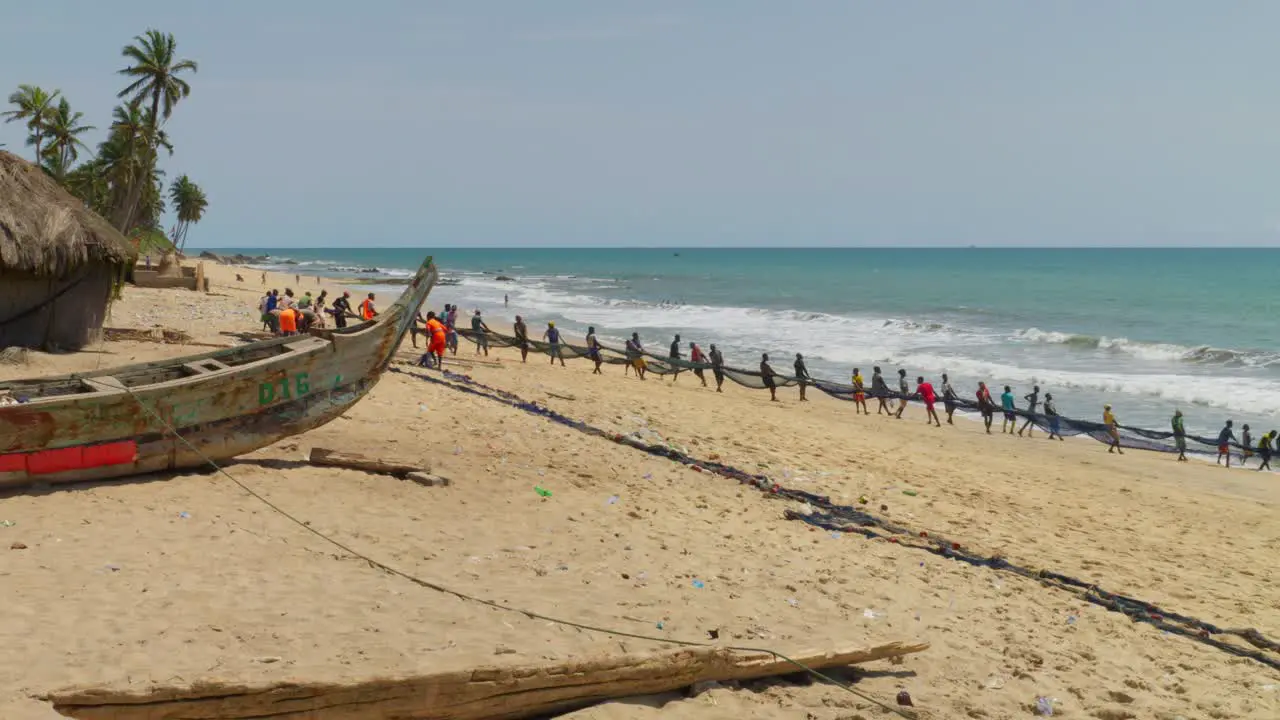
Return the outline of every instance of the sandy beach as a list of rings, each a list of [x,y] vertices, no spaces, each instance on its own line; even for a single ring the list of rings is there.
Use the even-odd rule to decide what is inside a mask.
[[[890,704],[901,689],[909,692],[922,718],[1032,717],[1039,697],[1052,699],[1055,716],[1086,718],[1280,718],[1280,671],[1129,619],[1037,582],[852,534],[835,535],[783,517],[800,506],[488,400],[392,372],[347,415],[228,465],[228,474],[325,534],[406,573],[505,605],[629,632],[704,642],[715,629],[722,643],[784,648],[924,640],[933,646],[898,663],[872,662],[853,674],[858,690]],[[8,601],[0,623],[0,719],[59,717],[38,695],[74,685],[124,690],[204,682],[351,682],[491,664],[514,664],[661,648],[661,643],[590,633],[470,603],[411,584],[346,555],[267,507],[226,477],[211,471],[13,494],[0,498],[0,572]],[[1225,627],[1250,627],[1280,637],[1278,477],[1141,452],[1110,456],[1098,442],[986,435],[975,421],[926,428],[922,409],[911,405],[902,421],[855,415],[853,406],[812,392],[810,403],[727,385],[722,395],[700,386],[692,375],[641,382],[612,366],[596,377],[585,360],[552,367],[546,358],[497,349],[481,364],[463,340],[454,370],[611,432],[659,437],[688,450],[852,505],[862,495],[888,519],[1021,564],[1060,572]],[[888,717],[880,707],[835,687],[770,680],[741,688],[610,703],[578,712],[573,717],[612,720],[654,717],[793,717],[835,720]],[[223,331],[256,331],[261,271],[206,264],[212,293],[127,288],[107,326],[183,330],[200,343],[232,345]],[[209,350],[205,347],[115,340],[73,355],[31,353],[26,366],[0,365],[4,379],[80,371]],[[452,485],[437,488],[301,462],[313,446],[429,461]],[[271,275],[269,286],[319,292],[315,278]],[[445,286],[428,299],[433,309],[452,299]]]

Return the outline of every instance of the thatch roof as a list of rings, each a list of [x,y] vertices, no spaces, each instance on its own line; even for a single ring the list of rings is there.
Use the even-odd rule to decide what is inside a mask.
[[[47,276],[61,277],[88,263],[133,263],[137,255],[130,242],[104,219],[91,211],[38,167],[8,152],[0,151],[0,273],[15,271]]]

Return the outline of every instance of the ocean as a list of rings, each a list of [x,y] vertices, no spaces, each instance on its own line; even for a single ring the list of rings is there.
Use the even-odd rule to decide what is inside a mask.
[[[971,395],[980,378],[997,393],[1009,383],[1019,398],[1035,384],[1054,395],[1060,412],[1070,417],[1099,420],[1104,402],[1112,404],[1122,424],[1165,430],[1175,407],[1184,410],[1189,433],[1215,435],[1227,418],[1254,424],[1255,434],[1280,426],[1280,336],[1273,329],[1280,320],[1280,249],[412,249],[400,248],[306,249],[219,248],[215,253],[271,254],[270,268],[310,275],[347,275],[372,268],[370,287],[389,299],[400,291],[378,280],[409,276],[424,255],[433,254],[444,275],[460,278],[462,285],[437,288],[428,302],[434,308],[451,301],[502,322],[519,313],[536,329],[551,319],[574,336],[593,324],[608,345],[638,331],[649,349],[663,353],[677,332],[685,342],[717,343],[730,365],[754,369],[765,351],[778,369],[789,368],[796,352],[803,353],[813,375],[848,383],[851,368],[881,365],[888,376],[900,368],[935,381],[947,371],[958,391]]]

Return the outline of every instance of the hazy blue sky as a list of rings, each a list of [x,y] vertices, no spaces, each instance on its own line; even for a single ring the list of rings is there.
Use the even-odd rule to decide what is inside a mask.
[[[177,35],[181,56],[199,60],[200,71],[168,127],[178,153],[163,166],[203,184],[212,202],[206,220],[190,232],[193,246],[485,245],[1273,244],[1280,233],[1280,3],[1265,1],[819,1],[412,1],[24,2],[1,0],[0,90],[24,81],[62,90],[94,125],[105,126],[119,87],[120,47],[151,25]],[[0,127],[0,142],[25,153],[17,124]]]

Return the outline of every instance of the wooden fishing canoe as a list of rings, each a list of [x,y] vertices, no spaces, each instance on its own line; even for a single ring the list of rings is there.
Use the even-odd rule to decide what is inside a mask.
[[[330,422],[353,405],[377,383],[439,276],[431,258],[427,258],[397,301],[373,319],[342,329],[317,329],[306,335],[277,338],[207,353],[168,360],[48,378],[0,382],[0,393],[18,399],[21,404],[0,406],[0,488],[106,479],[202,466],[234,457]]]

